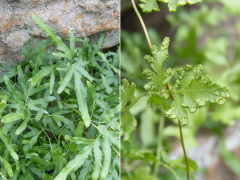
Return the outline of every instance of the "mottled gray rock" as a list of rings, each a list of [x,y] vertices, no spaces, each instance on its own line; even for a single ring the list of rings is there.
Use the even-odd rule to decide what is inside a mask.
[[[35,14],[39,17],[55,31],[57,35],[64,38],[69,36],[70,29],[75,31],[75,37],[82,38],[88,35],[93,42],[97,39],[101,32],[105,32],[105,38],[103,46],[105,48],[111,47],[119,43],[120,5],[120,0],[0,0],[0,62],[7,64],[10,59],[15,63],[23,58],[21,51],[21,47],[26,43],[28,39],[32,39],[35,43],[40,40],[46,38],[46,36],[40,28],[35,23],[31,18],[31,14]]]

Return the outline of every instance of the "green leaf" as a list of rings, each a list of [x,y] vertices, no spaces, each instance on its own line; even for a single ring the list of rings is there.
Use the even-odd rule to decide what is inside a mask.
[[[18,161],[19,157],[15,151],[12,147],[12,145],[10,145],[8,140],[6,136],[0,131],[0,137],[4,143],[6,147],[6,148],[9,152],[11,156],[12,156],[15,161]]]
[[[27,107],[31,110],[44,113],[47,114],[49,114],[46,110],[38,107],[31,104],[27,104]]]
[[[86,92],[84,88],[83,89],[83,85],[80,78],[81,77],[77,71],[75,70],[74,69],[74,74],[75,88],[78,104],[80,113],[81,113],[83,121],[85,122],[85,126],[88,127],[89,127],[91,118],[90,117],[88,112],[88,108],[86,100]]]
[[[93,144],[93,142],[96,140],[92,139],[88,139],[79,137],[72,137],[68,135],[66,135],[65,138],[67,140],[74,143],[79,144],[85,145],[85,146]]]
[[[28,122],[30,119],[25,119],[18,129],[15,131],[15,135],[19,135],[20,134],[27,128]]]
[[[75,43],[74,38],[75,40],[74,36],[74,32],[72,29],[70,32],[70,49],[71,55],[73,58],[76,52],[75,51]]]
[[[170,12],[174,12],[176,11],[178,6],[183,6],[187,4],[191,4],[190,5],[200,2],[202,2],[202,0],[157,0],[164,3],[168,3],[169,10]]]
[[[148,55],[144,57],[144,60],[148,62],[151,66],[155,72],[158,76],[159,79],[161,79],[162,73],[162,67],[163,63],[167,60],[169,54],[168,53],[168,49],[170,41],[171,40],[167,37],[166,36],[162,42],[161,46],[159,49],[158,47],[154,45],[151,47],[151,51],[153,56],[150,56]],[[171,72],[166,72],[167,75],[170,76]],[[151,79],[151,76],[147,78]],[[164,83],[164,80],[160,80],[163,81]]]
[[[63,90],[64,90],[70,81],[72,77],[74,70],[72,66],[70,69],[63,80],[59,88],[58,89],[57,93],[60,94],[61,94]]]
[[[88,55],[88,59],[91,59],[101,50],[104,39],[104,33],[101,33],[101,34],[97,42],[94,46],[92,51],[90,51]],[[87,44],[88,41],[87,37],[86,39],[85,37],[84,42],[86,42]],[[88,44],[81,46],[84,47],[84,48],[80,50],[84,50],[86,46]]]
[[[109,63],[105,55],[103,54],[105,53],[99,52],[97,53],[108,66],[114,70],[114,73],[115,71],[118,75],[119,73],[119,69],[115,68],[112,64]]]
[[[149,12],[156,11],[160,11],[157,1],[158,0],[140,0],[141,4],[139,4],[139,6],[142,10],[142,12]]]
[[[101,150],[100,149],[100,144],[99,139],[96,139],[96,140],[93,147],[94,159],[95,160],[94,163],[93,171],[92,175],[92,179],[94,180],[98,180],[101,168],[102,154]]]
[[[7,123],[19,120],[19,119],[23,119],[25,115],[24,112],[25,111],[21,111],[16,113],[11,113],[6,115],[2,117],[2,121],[3,123]]]
[[[28,122],[31,118],[32,113],[31,112],[31,111],[27,109],[28,110],[24,110],[24,114],[25,114],[24,120],[22,124],[20,126],[15,132],[16,135],[19,135],[20,134],[27,128]]]
[[[9,176],[12,177],[13,176],[13,172],[12,168],[10,164],[7,160],[0,156],[0,162],[2,162],[7,171]]]
[[[178,6],[183,6],[187,4],[191,4],[190,5],[200,2],[202,2],[202,0],[158,0],[159,2],[168,3],[169,10],[170,12],[174,12],[176,11]],[[159,8],[158,3],[157,5],[157,0],[141,0],[139,1],[143,4],[139,4],[139,5],[143,12],[149,12],[156,11],[160,11]]]
[[[112,91],[112,89],[109,85],[106,78],[103,74],[100,74],[101,78],[102,78],[102,82],[104,86],[107,93],[110,94]]]
[[[42,46],[42,47],[39,54],[35,63],[35,66],[33,71],[33,75],[35,75],[39,70],[39,66],[41,65],[44,52],[44,50],[45,46]]]
[[[133,83],[132,82],[130,86],[129,83],[127,80],[128,79],[124,79],[122,80],[121,93],[121,109],[122,109],[127,105],[128,101],[133,100],[135,99],[134,93],[135,95],[136,85]]]
[[[55,34],[52,28],[51,28],[47,25],[39,18],[36,15],[32,14],[32,17],[35,22],[46,34],[52,41],[54,43],[58,50],[60,50],[64,52],[64,57],[66,57],[71,60],[72,58],[71,53],[68,48],[63,42],[60,37]]]
[[[109,131],[105,132],[105,133],[108,137],[110,141],[110,143],[116,146],[116,148],[117,146],[119,150],[120,148],[120,141],[119,132]]]
[[[80,172],[80,176],[79,174],[78,180],[81,180],[84,179],[82,180],[87,179],[90,177],[88,176],[91,172],[92,173],[93,168],[92,161],[88,160],[86,160],[81,171]]]
[[[55,81],[55,74],[54,70],[53,65],[51,65],[50,76],[50,94],[54,93],[53,92]]]
[[[38,111],[35,117],[35,120],[38,121],[41,119],[44,113],[43,111]],[[41,104],[41,109],[46,109],[48,105],[48,103],[45,103]],[[44,94],[44,97],[49,97],[50,93],[50,92],[46,90]]]
[[[13,86],[10,82],[9,78],[6,76],[4,76],[4,80],[6,85],[11,93],[12,93],[15,98],[17,102],[20,106],[23,106],[23,103],[20,98],[18,94],[17,93],[17,92]]]
[[[55,100],[55,97],[53,96],[47,96],[49,97],[40,98],[36,100],[30,100],[29,99],[28,104],[32,105],[41,104],[46,104],[44,103],[49,102]]]
[[[172,119],[176,119],[176,118],[180,120],[182,124],[188,124],[188,112],[195,113],[197,109],[205,105],[207,101],[214,103],[222,104],[226,101],[224,97],[229,97],[230,91],[226,88],[222,87],[217,84],[213,83],[209,75],[202,76],[202,72],[203,68],[200,64],[194,68],[186,64],[185,71],[182,69],[178,69],[178,79],[176,84],[176,88],[174,91],[174,100],[172,104],[171,109],[166,112],[167,116]]]
[[[84,69],[78,64],[80,63],[76,63],[72,65],[74,66],[74,68],[82,75],[86,77],[88,80],[92,82],[94,78]]]
[[[93,111],[94,107],[93,108],[94,104],[94,103],[96,99],[96,93],[94,87],[92,83],[88,81],[86,81],[87,87],[87,92],[88,102],[88,106],[89,112]]]
[[[0,102],[0,112],[3,108],[4,109],[5,104],[6,106],[7,101],[5,99],[1,99],[3,100]]]
[[[130,112],[131,111],[125,111],[121,116],[121,136],[124,136],[124,139],[125,141],[129,139],[130,135],[130,133],[136,129],[137,123],[136,119],[135,118]]]
[[[84,162],[88,157],[90,154],[92,150],[92,146],[87,146],[76,156],[75,157],[75,158],[68,163],[65,168],[63,168],[61,172],[56,176],[54,180],[66,180],[68,176],[71,172],[73,172],[77,170],[82,166]]]
[[[83,130],[84,126],[84,123],[83,122],[79,122],[79,123],[74,136],[77,137],[81,137],[82,135]]]
[[[40,83],[41,80],[48,75],[49,75],[50,71],[51,71],[51,67],[49,66],[47,67],[43,67],[31,80],[30,78],[31,84],[32,88],[33,87]]]
[[[17,66],[18,78],[18,82],[21,86],[23,90],[25,96],[27,96],[27,91],[28,93],[27,88],[27,82],[26,77],[23,73],[20,65]]]
[[[100,178],[102,179],[106,179],[106,177],[107,177],[111,162],[111,148],[109,139],[107,135],[108,134],[103,134],[103,139],[102,148],[104,156],[102,170],[100,174]]]

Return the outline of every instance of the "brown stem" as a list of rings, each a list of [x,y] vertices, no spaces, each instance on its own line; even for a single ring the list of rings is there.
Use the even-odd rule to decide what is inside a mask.
[[[135,4],[135,1],[133,0],[131,0],[133,5],[134,11],[135,9],[136,14],[138,17],[140,21],[142,26],[147,40],[150,48],[152,47],[152,46],[147,30],[143,20],[140,13],[139,12]],[[181,124],[179,120],[178,121],[180,134],[181,142],[184,153],[185,160],[187,172],[187,180],[189,180],[189,170],[188,161],[186,153],[184,144],[183,139]],[[171,92],[169,92],[169,94],[171,98],[172,101],[174,101],[174,98]],[[169,89],[169,87],[167,83],[166,85],[166,89]]]
[[[171,92],[169,92],[169,94],[171,98],[172,101],[174,101],[174,98]],[[169,85],[167,83],[166,85],[166,89],[169,89]]]
[[[189,168],[187,156],[184,143],[183,139],[182,128],[181,124],[178,118],[178,124],[179,128],[180,136],[182,147],[184,154],[185,161],[186,165],[187,176],[187,180],[189,180]],[[174,101],[174,98],[171,92],[169,92],[170,98],[171,96],[172,101]],[[169,85],[167,83],[166,85],[166,89],[169,89]]]
[[[187,180],[189,180],[189,168],[187,156],[184,144],[182,132],[182,127],[180,121],[178,120],[179,129],[180,133],[180,136],[182,147],[184,154],[185,161],[186,165],[187,175]]]
[[[73,120],[76,126],[77,128],[78,126],[73,115],[73,113],[71,113]]]

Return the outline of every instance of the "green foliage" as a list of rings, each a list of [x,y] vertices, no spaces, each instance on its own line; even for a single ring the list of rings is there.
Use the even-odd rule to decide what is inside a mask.
[[[202,2],[202,0],[140,0],[141,4],[138,5],[141,7],[141,8],[143,12],[149,12],[156,11],[160,11],[157,1],[165,3],[169,4],[168,5],[168,7],[170,12],[174,12],[176,11],[178,6],[183,6],[187,4],[191,4],[190,5],[200,2]]]
[[[34,20],[48,36],[51,41],[47,40],[42,41],[33,48],[30,40],[22,51],[26,57],[26,61],[21,63],[16,67],[13,65],[9,66],[1,65],[7,72],[0,77],[1,88],[0,89],[0,115],[1,119],[0,136],[0,171],[2,174],[1,178],[5,177],[12,180],[17,179],[90,179],[119,179],[119,115],[118,68],[119,57],[118,52],[114,52],[102,53],[103,33],[97,43],[92,45],[87,38],[82,39],[82,47],[75,47],[74,31],[70,31],[70,48],[54,33],[52,29],[45,24],[37,16],[33,15]],[[51,44],[54,44],[60,52],[52,53]]]
[[[228,5],[216,7],[213,1],[208,0],[204,4],[199,3],[197,8],[191,9],[182,7],[175,13],[169,14],[167,18],[176,34],[170,48],[171,55],[168,58],[168,47],[169,39],[165,38],[160,46],[158,44],[160,37],[153,36],[154,32],[149,30],[149,34],[153,44],[157,44],[157,46],[152,46],[151,52],[146,52],[146,41],[139,32],[131,33],[122,32],[122,76],[130,81],[122,80],[121,93],[122,106],[121,113],[121,133],[123,140],[121,144],[122,166],[122,178],[129,179],[144,177],[142,173],[144,171],[148,178],[163,179],[186,179],[186,165],[182,156],[177,158],[175,153],[176,147],[180,140],[179,128],[176,125],[180,119],[182,126],[182,130],[186,151],[198,146],[198,142],[195,136],[199,129],[203,127],[220,134],[226,126],[223,124],[234,124],[236,119],[239,119],[239,33],[233,28],[227,30],[223,24],[234,20],[225,13],[237,14],[225,7],[233,2],[226,2]],[[239,173],[238,169],[234,168],[238,163],[235,157],[227,153],[221,153],[226,163],[235,174]],[[155,5],[158,1],[141,1],[141,7],[144,12],[150,12],[155,8],[156,11],[160,9]],[[188,159],[190,174],[193,180],[198,168],[196,161]],[[230,39],[233,31],[237,37],[234,42]],[[142,166],[149,171],[142,170],[138,171],[138,166]],[[136,85],[132,91],[128,90],[134,82]],[[139,73],[140,69],[144,69],[142,74],[147,78],[144,78]],[[145,56],[145,63],[141,59],[146,54],[152,54]],[[155,33],[161,32],[161,27]],[[146,62],[151,66],[146,67]],[[193,64],[184,66],[184,64]],[[210,7],[207,3],[211,3]],[[224,5],[223,1],[220,2]]]
[[[225,101],[224,97],[229,97],[229,90],[220,86],[212,81],[209,75],[202,75],[203,66],[199,65],[194,68],[192,66],[188,65],[185,66],[185,71],[181,68],[177,70],[178,78],[173,86],[170,85],[167,89],[166,86],[171,79],[172,75],[171,69],[166,69],[162,70],[163,63],[167,60],[168,56],[168,51],[169,39],[165,38],[162,43],[161,47],[157,48],[155,45],[151,49],[153,56],[146,55],[144,59],[150,64],[153,70],[145,69],[143,73],[149,80],[149,82],[143,86],[148,92],[150,94],[148,102],[151,105],[156,109],[156,107],[162,109],[165,113],[170,119],[178,119],[184,125],[188,124],[188,114],[189,112],[193,113],[197,111],[198,108],[205,106],[206,102],[209,101],[215,103],[223,104]],[[123,108],[125,104],[126,105],[128,101],[137,100],[134,97],[135,87],[133,83],[129,88],[129,84],[125,79],[122,83],[121,97]],[[125,124],[124,120],[133,119],[129,113],[129,118],[125,118],[126,114],[123,114],[124,119],[122,121],[122,124]],[[170,92],[173,96],[175,101],[171,101],[171,97],[167,94]],[[123,135],[129,131],[122,128]],[[128,127],[128,130],[131,126],[134,131],[133,125]]]

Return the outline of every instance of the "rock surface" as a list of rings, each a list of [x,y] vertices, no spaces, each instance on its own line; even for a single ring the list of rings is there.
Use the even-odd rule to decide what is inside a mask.
[[[87,36],[94,42],[98,39],[100,32],[105,32],[105,38],[103,46],[105,48],[111,47],[119,43],[120,9],[120,0],[0,0],[0,62],[7,64],[9,60],[13,61],[15,63],[23,59],[23,56],[21,52],[21,47],[26,43],[28,39],[32,39],[34,43],[47,37],[31,18],[31,14],[35,14],[43,20],[47,24],[62,38],[69,37],[70,30],[75,30],[75,37],[81,38]]]

